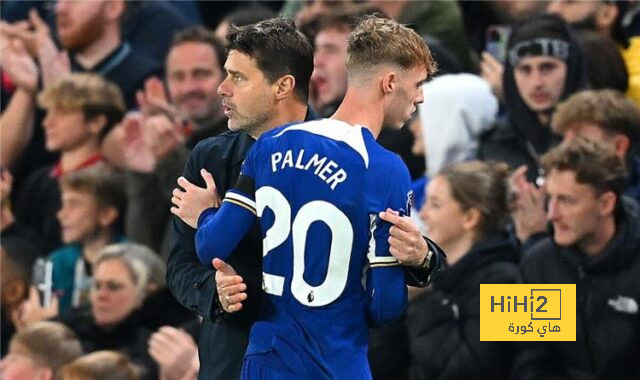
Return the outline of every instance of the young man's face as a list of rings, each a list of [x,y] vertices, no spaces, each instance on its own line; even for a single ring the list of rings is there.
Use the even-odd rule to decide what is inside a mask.
[[[320,31],[315,38],[314,65],[314,69],[311,79],[311,91],[314,99],[312,104],[318,109],[320,109],[331,103],[342,100],[346,92],[347,86],[347,71],[346,67],[347,47],[347,37],[350,32],[349,29],[328,28]]]
[[[569,170],[561,171],[553,169],[546,177],[545,185],[548,196],[548,209],[547,216],[554,228],[554,241],[561,246],[569,246],[588,247],[595,239],[604,219],[612,216],[603,211],[604,204],[602,199],[603,195],[598,195],[595,189],[590,185],[577,183],[574,172]]]
[[[383,125],[389,127],[400,128],[410,119],[412,114],[416,111],[417,104],[421,104],[424,100],[422,84],[427,80],[427,72],[425,68],[419,67],[415,67],[408,70],[400,70],[396,71],[397,77],[396,86],[392,94],[386,110]]]
[[[200,122],[207,121],[216,116],[221,106],[221,100],[217,93],[217,89],[223,78],[215,50],[208,44],[196,42],[186,42],[172,48],[167,58],[166,67],[166,74],[170,97],[179,110],[193,121]]]
[[[99,234],[102,228],[107,227],[103,221],[104,217],[104,211],[99,205],[97,200],[94,195],[87,192],[63,188],[61,192],[61,198],[62,204],[61,209],[57,212],[57,217],[61,227],[62,240],[66,244],[82,242]]]
[[[92,131],[82,111],[78,110],[69,111],[60,109],[54,106],[49,108],[43,121],[43,126],[45,134],[45,145],[47,150],[55,152],[65,152],[76,148],[86,143],[93,138],[97,138],[96,134]]]
[[[249,133],[265,128],[263,127],[273,116],[276,101],[273,86],[258,67],[256,61],[247,55],[231,49],[225,64],[227,75],[218,88],[218,94],[222,96],[222,104],[225,115],[228,119],[228,129],[233,130],[240,130]]]
[[[548,56],[535,56],[523,58],[514,69],[514,78],[520,95],[528,107],[536,113],[541,113],[550,111],[559,101],[565,87],[565,83],[567,72],[567,66],[565,62],[559,59]]]

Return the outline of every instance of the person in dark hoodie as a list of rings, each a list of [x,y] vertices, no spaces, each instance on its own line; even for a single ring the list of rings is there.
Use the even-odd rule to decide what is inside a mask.
[[[525,281],[534,284],[576,284],[576,342],[533,342],[519,356],[515,373],[517,379],[633,379],[640,378],[640,362],[636,359],[640,348],[640,322],[638,305],[640,298],[640,219],[638,204],[622,195],[625,186],[626,172],[623,161],[610,146],[582,138],[577,138],[552,150],[542,157],[548,196],[548,218],[553,225],[553,235],[541,241],[525,252],[521,263]]]
[[[551,122],[551,129],[563,137],[563,142],[567,142],[579,136],[600,142],[613,148],[618,156],[625,161],[628,175],[624,194],[640,203],[640,110],[632,100],[619,91],[611,90],[587,90],[578,92],[559,104]],[[523,176],[512,176],[517,200],[511,209],[517,237],[526,246],[532,246],[548,234],[546,213],[544,202],[545,195],[544,188],[538,189],[527,183]]]
[[[410,379],[472,379],[507,378],[510,370],[513,348],[509,342],[481,342],[479,334],[480,318],[480,284],[510,284],[523,282],[517,264],[520,252],[512,239],[508,238],[505,229],[509,214],[507,203],[507,180],[509,173],[507,165],[500,163],[486,163],[479,161],[468,161],[447,166],[429,182],[426,202],[419,214],[427,226],[430,237],[447,252],[446,266],[430,288],[415,297],[409,304],[407,319],[411,354]]]
[[[574,93],[588,86],[588,79],[584,60],[576,38],[566,23],[556,15],[544,14],[533,18],[516,27],[510,36],[507,46],[507,56],[503,74],[504,100],[507,119],[498,123],[495,128],[482,137],[478,155],[479,159],[492,159],[506,162],[512,167],[528,166],[527,177],[531,182],[540,176],[538,158],[559,140],[558,136],[554,135],[549,126],[556,104]]]

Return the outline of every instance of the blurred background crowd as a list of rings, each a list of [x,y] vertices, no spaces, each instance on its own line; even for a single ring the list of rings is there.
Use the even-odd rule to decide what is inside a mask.
[[[292,18],[315,47],[309,104],[318,117],[331,117],[346,92],[347,37],[361,16],[377,12],[411,26],[426,40],[439,67],[436,76],[423,85],[425,101],[403,129],[383,129],[378,142],[403,158],[414,180],[414,220],[448,255],[440,274],[426,289],[411,289],[407,316],[394,325],[372,331],[369,357],[375,379],[564,378],[640,378],[640,315],[640,108],[640,1],[512,0],[490,1],[249,1],[235,2],[83,0],[32,1],[2,0],[0,26],[1,114],[0,129],[0,212],[2,343],[0,371],[4,379],[196,379],[199,367],[196,338],[202,317],[179,304],[165,284],[166,261],[170,251],[171,195],[191,150],[201,141],[228,131],[218,89],[225,76],[225,36],[230,25],[242,26],[277,16]],[[578,283],[578,342],[523,345],[479,341],[479,283]]]

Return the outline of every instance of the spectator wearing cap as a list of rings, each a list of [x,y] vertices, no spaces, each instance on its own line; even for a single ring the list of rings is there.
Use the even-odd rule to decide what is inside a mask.
[[[496,127],[482,137],[478,155],[482,159],[490,159],[507,162],[511,167],[528,166],[527,177],[531,182],[539,175],[538,157],[543,154],[560,139],[553,134],[549,124],[557,103],[577,91],[586,87],[588,82],[585,66],[578,43],[568,25],[559,17],[552,15],[541,15],[524,22],[512,32],[507,45],[507,57],[503,74],[505,108],[507,115],[506,120],[497,123]]]

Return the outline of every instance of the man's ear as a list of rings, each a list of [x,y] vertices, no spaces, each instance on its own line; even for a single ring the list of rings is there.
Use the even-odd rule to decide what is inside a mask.
[[[52,369],[47,367],[43,367],[39,368],[35,379],[33,380],[54,380],[54,374]]]
[[[99,213],[99,220],[100,226],[105,228],[113,224],[118,219],[119,213],[116,208],[111,206],[100,208]]]
[[[126,5],[123,0],[110,0],[105,2],[106,12],[107,17],[111,20],[121,19],[125,11]]]
[[[614,4],[604,4],[596,11],[595,19],[596,25],[598,29],[612,28],[615,21],[619,14],[618,7]]]
[[[12,280],[3,285],[2,293],[4,297],[2,302],[8,305],[18,305],[27,298],[28,290],[28,285],[24,282],[20,280]]]
[[[607,191],[599,197],[600,205],[600,215],[603,217],[607,217],[613,215],[618,198],[613,191]]]
[[[382,77],[381,85],[381,89],[382,93],[386,95],[390,94],[396,89],[397,83],[398,78],[395,72],[391,71],[387,73]]]
[[[276,80],[276,87],[275,92],[276,100],[283,100],[292,95],[295,89],[296,82],[294,77],[291,75],[286,75]]]
[[[621,134],[616,134],[614,138],[613,137],[614,147],[615,151],[618,156],[624,160],[625,160],[626,155],[628,150],[630,146],[630,140],[628,136]]]
[[[105,128],[107,123],[107,119],[105,115],[99,115],[94,118],[90,120],[88,120],[87,124],[88,124],[90,131],[96,135],[99,135],[101,131]]]

